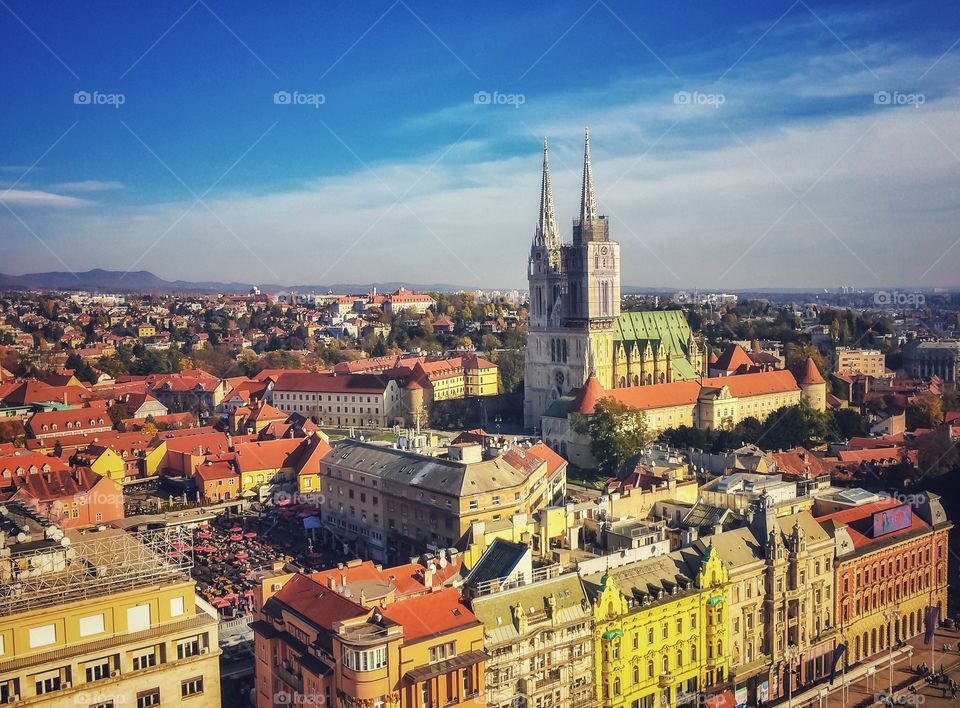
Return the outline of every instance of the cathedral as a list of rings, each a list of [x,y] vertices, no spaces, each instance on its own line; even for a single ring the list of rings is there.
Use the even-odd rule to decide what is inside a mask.
[[[598,213],[592,173],[589,135],[586,131],[580,210],[573,224],[572,243],[563,243],[556,221],[550,177],[548,149],[545,139],[539,213],[528,264],[529,300],[528,336],[526,352],[524,418],[526,428],[538,428],[543,414],[553,402],[581,388],[592,374],[606,390],[699,378],[703,369],[703,356],[681,311],[620,312],[620,245],[610,239],[608,218]]]

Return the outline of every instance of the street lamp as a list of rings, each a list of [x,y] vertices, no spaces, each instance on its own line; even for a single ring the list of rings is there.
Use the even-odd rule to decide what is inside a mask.
[[[790,644],[786,647],[785,656],[787,663],[788,700],[788,704],[789,708],[793,708],[792,703],[793,665],[795,660],[799,657],[801,653],[799,649],[796,645]]]
[[[892,652],[893,646],[893,624],[900,616],[900,611],[896,606],[888,609],[884,612],[884,616],[887,621],[887,635],[888,645],[889,667],[889,695],[893,697],[893,656]]]

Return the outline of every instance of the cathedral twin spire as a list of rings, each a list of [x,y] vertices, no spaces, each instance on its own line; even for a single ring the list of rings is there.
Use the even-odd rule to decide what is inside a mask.
[[[585,220],[597,218],[597,209],[592,176],[592,171],[590,153],[589,132],[589,128],[585,128],[585,141],[582,185],[580,218],[581,222]]]
[[[561,238],[556,222],[551,181],[549,167],[548,140],[544,138],[543,164],[540,209],[535,239],[535,245],[544,245],[550,248],[559,247]],[[589,127],[585,131],[585,140],[583,174],[581,198],[580,221],[598,218],[595,193],[593,183],[589,139]]]
[[[560,235],[556,223],[551,182],[549,168],[549,159],[547,139],[544,137],[543,166],[540,208],[540,212],[535,241],[537,245],[544,245],[550,248],[557,248],[560,244]]]

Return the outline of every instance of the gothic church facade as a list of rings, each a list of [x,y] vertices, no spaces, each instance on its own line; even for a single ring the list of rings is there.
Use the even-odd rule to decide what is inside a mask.
[[[563,243],[555,216],[546,140],[544,146],[539,216],[528,263],[529,301],[528,337],[526,349],[524,419],[527,428],[539,427],[542,414],[554,401],[583,386],[589,375],[595,376],[606,390],[697,378],[703,370],[703,356],[681,311],[620,312],[620,244],[610,239],[608,218],[598,213],[592,173],[589,135],[586,131],[580,211],[573,223],[572,243]]]

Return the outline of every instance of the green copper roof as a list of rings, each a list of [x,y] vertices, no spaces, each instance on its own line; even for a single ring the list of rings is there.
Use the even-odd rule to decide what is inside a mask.
[[[673,380],[687,380],[697,378],[698,374],[688,360],[681,357],[677,356],[671,358],[671,363],[673,371]]]
[[[623,630],[619,629],[609,630],[602,634],[602,639],[605,641],[609,641],[613,639],[618,638],[623,636]]]
[[[664,345],[671,354],[685,354],[690,334],[690,329],[682,311],[678,310],[663,311],[623,312],[615,320],[614,340],[620,342],[636,342],[641,351],[647,342]]]
[[[686,380],[697,378],[698,374],[687,358],[691,331],[682,311],[678,310],[663,311],[623,312],[614,321],[614,341],[627,347],[628,355],[635,343],[642,356],[648,347],[652,347],[656,353],[663,347],[671,361],[674,380]]]
[[[543,414],[543,416],[557,418],[566,418],[570,407],[574,399],[574,396],[562,396],[550,404]]]

